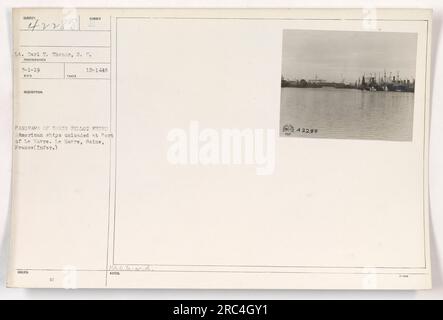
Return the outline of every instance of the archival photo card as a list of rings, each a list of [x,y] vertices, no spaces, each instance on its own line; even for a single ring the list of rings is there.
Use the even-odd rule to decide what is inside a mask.
[[[407,141],[411,141],[413,134],[414,97],[416,73],[417,33],[393,32],[292,30],[283,30],[280,129],[280,137],[297,137]]]
[[[426,9],[377,9],[371,17],[362,9],[199,9],[17,8],[12,11],[13,49],[13,116],[12,131],[11,241],[7,285],[14,288],[223,289],[258,290],[307,289],[410,290],[432,288],[429,216],[428,151],[431,90],[432,12]]]

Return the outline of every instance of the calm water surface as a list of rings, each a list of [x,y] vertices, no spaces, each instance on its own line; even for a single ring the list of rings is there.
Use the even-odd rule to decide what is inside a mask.
[[[283,137],[283,127],[290,124],[296,129],[316,129],[316,133],[304,133],[295,131],[291,136],[297,136],[327,138],[368,139],[406,141],[410,141],[412,137],[413,121],[414,93],[396,92],[371,92],[352,89],[318,88],[282,88],[281,99],[280,130]]]

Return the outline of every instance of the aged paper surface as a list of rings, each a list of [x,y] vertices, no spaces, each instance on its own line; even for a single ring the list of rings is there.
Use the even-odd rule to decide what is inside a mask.
[[[122,288],[227,288],[422,289],[431,287],[428,214],[428,146],[431,10],[222,10],[70,9],[14,9],[14,133],[12,239],[8,287]]]

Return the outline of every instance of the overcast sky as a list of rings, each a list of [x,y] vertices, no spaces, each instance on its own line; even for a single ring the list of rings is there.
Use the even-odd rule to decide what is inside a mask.
[[[388,77],[390,72],[395,76],[399,70],[401,78],[415,78],[417,43],[417,34],[413,33],[369,32],[285,30],[283,36],[283,64],[282,73],[285,78],[294,79],[314,79],[316,74],[319,79],[331,81],[341,81],[343,76],[346,82],[354,83],[363,73],[382,73],[386,69]]]

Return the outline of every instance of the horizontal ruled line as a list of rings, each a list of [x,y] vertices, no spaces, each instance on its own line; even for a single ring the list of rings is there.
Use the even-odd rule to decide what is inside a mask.
[[[61,62],[43,61],[22,61],[19,63],[32,64],[110,64],[110,62]]]
[[[55,45],[20,45],[20,47],[35,48],[110,48],[110,46],[97,46],[73,45],[65,46]]]
[[[278,274],[314,274],[347,275],[426,275],[429,273],[417,272],[379,272],[375,273],[369,272],[327,272],[321,271],[317,272],[307,271],[247,271],[235,270],[231,271],[225,270],[160,270],[156,269],[146,270],[137,270],[101,269],[74,269],[71,271],[79,272],[146,272],[150,273],[154,272],[167,273],[247,273],[255,273],[262,274],[260,273],[271,274],[275,273]],[[56,269],[16,269],[16,271],[26,271],[57,272],[63,272],[70,271],[69,269]]]
[[[107,78],[27,78],[23,77],[22,80],[107,80],[109,81],[111,79]]]
[[[24,29],[19,30],[22,32],[111,32],[111,30],[38,30]]]

